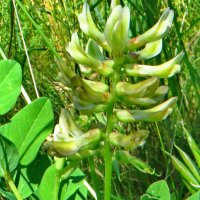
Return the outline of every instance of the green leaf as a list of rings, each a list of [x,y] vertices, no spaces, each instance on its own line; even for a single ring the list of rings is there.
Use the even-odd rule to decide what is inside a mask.
[[[199,200],[200,198],[200,191],[199,191],[195,193],[191,196],[186,199],[187,200]]]
[[[38,195],[40,200],[58,200],[58,193],[60,181],[59,176],[59,172],[55,167],[55,165],[51,165],[46,171],[43,177],[39,188]]]
[[[200,182],[200,174],[196,165],[190,157],[181,149],[177,146],[175,144],[176,149],[180,152],[179,153],[187,167],[192,173],[195,178],[198,182],[199,184]]]
[[[167,155],[169,155],[172,161],[172,163],[176,169],[188,184],[192,186],[192,185],[194,186],[195,185],[199,185],[198,182],[190,170],[191,169],[188,169],[186,165],[174,156],[173,156],[170,154],[166,152]]]
[[[143,200],[159,199],[160,200],[170,200],[170,193],[167,183],[163,180],[159,180],[161,181],[158,181],[150,185],[151,186],[147,189],[146,194],[142,195],[140,199]]]
[[[14,143],[17,148],[19,152],[20,160],[21,165],[27,165],[32,162],[36,155],[42,143],[45,139],[51,132],[53,128],[53,114],[51,102],[47,98],[43,97],[34,101],[28,105],[20,111],[11,119],[11,123],[5,125],[0,127],[0,131],[3,135]]]
[[[51,164],[49,159],[47,155],[44,155],[38,154],[36,158],[36,159],[25,168],[22,168],[20,171],[20,176],[18,177],[16,175],[16,180],[18,179],[18,190],[24,199],[28,197],[37,189],[39,184],[41,181],[44,174],[46,170],[50,165]]]
[[[61,198],[62,200],[69,199],[67,200],[77,199],[86,200],[87,198],[87,190],[83,183],[85,176],[80,169],[77,168],[70,176],[67,180],[61,183],[63,185],[62,189]],[[64,186],[68,185],[67,186],[67,187]]]
[[[11,172],[17,167],[19,160],[19,155],[17,150],[14,144],[12,143],[8,140],[2,136],[0,134],[0,176],[4,176],[6,171]]]
[[[0,105],[0,115],[2,115],[6,113],[14,106],[19,95],[21,91],[22,71],[20,65],[16,62],[12,60],[2,60],[4,61],[0,61]]]
[[[200,156],[199,149],[196,143],[192,137],[189,133],[186,128],[183,127],[183,129],[186,135],[187,141],[192,152],[194,156],[199,168],[200,168]]]
[[[85,176],[84,175],[80,169],[76,169],[71,175],[69,178],[68,182],[67,195],[69,197],[79,190],[79,188],[83,185],[83,181]]]

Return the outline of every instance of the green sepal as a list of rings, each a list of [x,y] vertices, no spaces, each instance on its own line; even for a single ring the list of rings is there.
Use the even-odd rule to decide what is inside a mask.
[[[67,160],[72,161],[79,161],[92,157],[96,156],[99,152],[99,149],[94,149],[96,150],[81,150],[78,152],[72,155],[67,157]]]

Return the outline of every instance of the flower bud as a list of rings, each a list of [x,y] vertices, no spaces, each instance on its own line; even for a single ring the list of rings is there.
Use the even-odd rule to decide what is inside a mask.
[[[130,12],[129,8],[125,6],[123,9],[121,5],[118,5],[114,7],[111,14],[108,19],[105,26],[104,34],[107,42],[113,53],[113,54],[118,56],[122,55],[124,50],[127,45],[128,39],[128,34],[130,18]]]
[[[159,83],[159,79],[156,77],[152,77],[140,82],[139,82],[135,84],[131,84],[126,82],[118,82],[116,86],[117,95],[120,97],[120,96],[124,96],[141,97],[148,96],[154,92],[157,88]]]
[[[96,26],[92,18],[88,4],[85,2],[83,6],[82,13],[78,15],[78,18],[81,30],[88,36],[96,41],[104,48],[109,51],[110,51],[110,49],[107,44],[103,33],[100,32]]]
[[[172,112],[174,106],[177,101],[177,97],[173,97],[168,100],[150,109],[144,110],[131,110],[133,111],[121,110],[116,112],[116,115],[119,120],[123,122],[129,122],[140,121],[144,121],[153,122],[163,120]]]
[[[155,41],[160,39],[164,37],[169,31],[172,25],[174,14],[173,10],[170,10],[170,8],[167,8],[163,13],[159,20],[154,26],[144,33],[143,34],[136,37],[130,40],[127,47],[130,50],[134,50],[134,49],[142,46],[146,44],[147,43]]]
[[[161,52],[162,48],[162,39],[159,39],[159,40],[151,42],[146,44],[145,48],[143,49],[139,52],[139,56],[138,59],[140,60],[149,59],[156,56],[157,55]]]
[[[143,65],[138,64],[130,65],[126,65],[126,73],[131,76],[145,77],[148,76],[155,76],[161,78],[167,78],[172,76],[176,73],[180,72],[180,63],[184,55],[184,54],[182,51],[181,53],[176,56],[176,57],[165,63],[160,65],[155,66]]]
[[[134,150],[139,146],[143,145],[147,137],[148,137],[149,131],[145,130],[140,130],[132,134],[126,135],[118,133],[112,132],[109,136],[110,143],[116,146],[123,147],[130,150]]]
[[[115,157],[117,160],[118,161],[125,164],[130,164],[134,166],[135,168],[144,173],[155,174],[155,171],[148,165],[143,161],[129,154],[127,151],[117,150],[115,154]]]
[[[80,64],[88,67],[101,74],[106,76],[110,75],[113,71],[111,67],[110,66],[100,62],[98,59],[94,58],[85,52],[80,44],[77,33],[75,33],[77,32],[73,33],[72,38],[67,47],[67,50],[68,52],[74,60]]]

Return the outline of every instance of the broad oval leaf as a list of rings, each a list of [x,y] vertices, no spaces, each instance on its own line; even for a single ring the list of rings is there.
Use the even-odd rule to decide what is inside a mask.
[[[20,66],[16,61],[10,60],[2,60],[4,61],[0,61],[0,103],[0,115],[2,115],[6,113],[14,106],[19,95],[21,91],[22,73],[21,67]]]
[[[2,176],[2,178],[5,174],[5,172],[10,172],[14,170],[17,166],[19,161],[19,155],[17,150],[14,144],[4,137],[0,135],[0,176]]]
[[[0,132],[7,138],[15,144],[19,152],[20,160],[21,165],[27,165],[32,162],[32,161],[36,156],[39,149],[42,143],[45,139],[51,132],[53,128],[53,114],[51,102],[47,98],[43,97],[36,100],[31,103],[24,108],[20,111],[10,120],[12,122],[0,127]]]
[[[157,199],[164,200],[168,200],[172,199],[170,197],[170,193],[167,183],[163,180],[159,180],[161,181],[158,181],[150,185],[146,192],[146,194],[141,197],[140,200],[144,200]]]

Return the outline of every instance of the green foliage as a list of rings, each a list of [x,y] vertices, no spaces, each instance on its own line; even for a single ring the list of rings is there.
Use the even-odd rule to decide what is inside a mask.
[[[168,200],[172,199],[170,197],[170,193],[167,183],[163,180],[159,180],[161,181],[158,181],[150,185],[146,192],[146,194],[142,195],[140,199],[143,200],[151,200],[155,199],[164,200]]]
[[[200,198],[200,191],[197,192],[191,196],[186,199],[187,200],[199,200]]]
[[[9,111],[15,104],[19,95],[21,91],[22,73],[20,65],[15,61],[11,60],[3,60],[5,61],[0,61],[0,72],[1,70],[0,79],[0,115],[2,115]]]
[[[8,140],[2,136],[0,134],[0,176],[3,177],[4,177],[6,172],[11,172],[17,167],[19,160],[19,154],[15,145]]]
[[[39,189],[38,195],[39,199],[43,200],[48,199],[54,200],[58,199],[59,183],[59,172],[56,168],[55,165],[51,165],[46,171],[42,179]]]
[[[190,158],[190,156],[177,146],[175,146],[179,153],[183,161],[183,162],[176,158],[175,156],[171,155],[170,156],[172,160],[172,163],[178,172],[179,172],[183,179],[183,181],[188,189],[192,194],[200,190],[200,169],[194,162],[192,158]],[[186,136],[190,149],[192,152],[197,164],[199,164],[199,158],[200,154],[199,153],[199,149],[194,140],[186,129],[184,127],[184,131],[186,135]]]
[[[7,124],[0,127],[1,133],[16,145],[18,152],[19,150],[20,162],[23,165],[28,165],[35,158],[38,151],[42,143],[45,139],[50,133],[53,127],[53,116],[52,109],[50,101],[46,98],[41,98],[34,101],[29,105],[28,105],[19,112],[12,118],[10,123]]]

